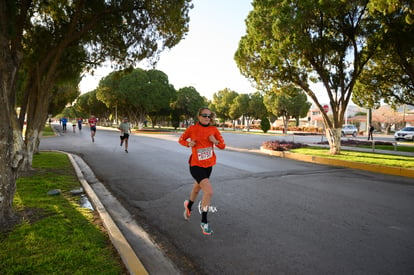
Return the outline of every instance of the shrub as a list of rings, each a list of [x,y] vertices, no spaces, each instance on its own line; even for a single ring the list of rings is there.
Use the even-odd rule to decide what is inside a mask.
[[[287,141],[281,140],[283,141],[267,141],[262,143],[263,148],[270,150],[279,151],[287,151],[293,149],[306,147],[308,146],[307,144],[290,142],[291,141]]]
[[[260,127],[263,132],[266,133],[269,131],[270,127],[270,123],[268,119],[269,118],[264,117],[266,118],[262,118],[261,120]]]
[[[173,121],[172,122],[172,126],[175,128],[173,129],[177,129],[179,126],[179,121],[175,120]]]

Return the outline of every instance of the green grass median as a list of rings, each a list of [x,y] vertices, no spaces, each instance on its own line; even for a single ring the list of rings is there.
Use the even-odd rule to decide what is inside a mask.
[[[399,145],[395,147],[391,145],[375,145],[374,149],[377,150],[385,150],[401,152],[414,152],[414,146],[412,145]],[[358,146],[362,148],[372,149],[372,146]]]
[[[46,126],[45,124],[45,127],[42,133],[42,136],[45,137],[51,136],[55,136],[55,134],[53,130],[52,129],[51,125],[47,124]]]
[[[329,154],[329,149],[317,147],[303,147],[305,148],[292,149],[291,152],[305,155],[309,155],[341,160],[370,164],[386,166],[395,167],[399,167],[413,169],[414,167],[414,158],[409,156],[404,156],[389,154],[374,153],[342,150],[339,155],[333,155]]]
[[[95,212],[87,208],[82,208],[79,203],[79,196],[72,195],[69,191],[81,187],[70,162],[66,154],[50,152],[44,152],[34,156],[33,163],[34,170],[26,173],[17,180],[17,189],[14,200],[14,208],[23,221],[10,230],[0,232],[0,274],[123,274],[127,273],[116,251],[113,247],[101,223]],[[46,193],[53,189],[60,189],[62,194],[53,196]]]

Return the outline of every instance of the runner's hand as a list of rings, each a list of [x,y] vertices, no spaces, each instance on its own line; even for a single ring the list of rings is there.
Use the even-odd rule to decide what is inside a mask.
[[[220,142],[212,135],[210,135],[209,138],[210,141],[216,145]]]

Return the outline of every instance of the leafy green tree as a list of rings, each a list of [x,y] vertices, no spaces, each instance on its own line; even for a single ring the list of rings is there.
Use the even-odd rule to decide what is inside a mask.
[[[369,0],[368,6],[371,12],[375,12],[377,11],[383,14],[389,14],[398,13],[394,15],[397,15],[398,17],[401,15],[404,21],[408,24],[414,24],[414,3],[409,0]]]
[[[299,122],[300,118],[306,117],[312,105],[310,102],[308,102],[306,94],[301,90],[297,89],[297,93],[290,94],[290,103],[292,104],[292,108],[291,115],[296,121],[296,126],[299,126]]]
[[[96,99],[100,101],[105,104],[108,109],[114,109],[119,110],[120,116],[126,116],[128,112],[124,109],[128,107],[128,99],[124,92],[120,88],[121,80],[127,75],[131,73],[131,69],[125,69],[127,70],[114,71],[109,74],[100,80],[99,84],[95,91]],[[143,75],[144,73],[143,69],[142,71]]]
[[[381,122],[381,127],[385,128],[385,133],[388,134],[390,128],[402,122],[403,120],[402,116],[394,109],[387,105],[385,105],[380,107],[373,112],[373,120]]]
[[[231,119],[236,120],[240,118],[241,117],[243,121],[243,125],[245,124],[244,121],[249,115],[248,112],[249,108],[249,104],[250,98],[248,94],[238,94],[234,100],[230,107],[230,117]]]
[[[145,70],[137,68],[129,74],[122,77],[119,83],[120,102],[121,102],[120,108],[121,112],[127,113],[131,120],[137,123],[142,123],[149,111],[153,109],[153,103],[151,97],[151,82],[149,77]]]
[[[18,1],[0,0],[0,106],[0,175],[0,225],[5,225],[15,217],[12,205],[16,184],[17,172],[22,166],[22,161],[27,151],[36,147],[28,143],[36,141],[47,114],[53,88],[57,82],[65,78],[66,73],[92,69],[108,59],[121,66],[133,65],[141,59],[156,57],[165,48],[170,48],[177,44],[188,31],[189,11],[192,7],[191,0],[182,0],[82,1],[64,1],[52,0]],[[25,77],[20,115],[16,111],[17,86],[19,74],[22,70],[26,72]],[[23,142],[22,133],[23,120],[27,114],[30,138]]]
[[[254,93],[249,95],[250,97],[249,105],[248,109],[248,113],[251,119],[258,119],[268,115],[268,111],[264,103],[264,99],[261,93],[257,92]]]
[[[372,108],[379,107],[381,100],[395,108],[399,105],[406,104],[412,104],[414,100],[414,2],[407,0],[374,0],[369,2],[368,6],[371,13],[382,25],[382,30],[376,33],[381,36],[383,40],[371,61],[367,63],[366,68],[363,72],[358,82],[358,87],[353,96],[353,101],[358,105],[363,107]]]
[[[212,108],[216,114],[218,118],[222,118],[222,122],[224,122],[227,120],[231,119],[230,112],[230,107],[232,103],[237,96],[237,92],[231,90],[227,88],[221,90],[216,93],[213,94]],[[224,127],[224,123],[223,123],[223,127]]]
[[[172,126],[173,126],[175,130],[180,127],[180,115],[178,110],[171,110],[171,118]]]
[[[151,119],[153,127],[157,124],[158,117],[166,117],[171,115],[171,103],[176,100],[177,93],[172,84],[169,83],[168,76],[164,72],[157,70],[148,70],[147,73],[149,77],[151,93],[150,94],[150,99],[152,103],[151,107],[148,111],[148,115]]]
[[[112,110],[116,108],[120,116],[129,116],[133,122],[141,125],[145,119],[147,115],[151,117],[153,127],[159,116],[169,116],[171,111],[170,106],[171,102],[175,99],[176,92],[173,86],[169,84],[167,75],[161,71],[155,70],[151,70],[147,71],[139,68],[132,70],[126,70],[113,72],[101,80],[97,89],[97,96],[99,100],[106,104],[106,106]]]
[[[307,97],[302,90],[292,85],[287,86],[267,93],[264,98],[264,102],[266,106],[271,113],[277,117],[282,117],[284,126],[284,133],[287,133],[288,125],[290,118],[296,118],[296,125],[298,125],[299,119],[306,116],[311,106],[311,104],[307,101]]]
[[[61,100],[66,99],[65,103],[72,102],[76,96],[80,93],[78,87],[80,79],[81,67],[79,58],[82,56],[82,49],[78,47],[69,47],[56,66],[55,74],[48,80],[37,74],[40,68],[31,62],[32,60],[44,55],[48,52],[44,47],[40,46],[32,48],[32,52],[28,53],[20,69],[20,81],[23,81],[23,85],[19,87],[18,92],[22,94],[22,102],[20,102],[19,126],[23,127],[23,120],[26,119],[25,136],[24,142],[22,150],[23,158],[20,167],[21,170],[30,170],[34,153],[38,151],[38,147],[40,143],[40,134],[43,130],[51,104]],[[46,40],[47,42],[48,36],[36,38],[38,42]],[[69,65],[64,64],[68,62],[74,62]],[[62,109],[65,106],[60,105]]]
[[[83,118],[87,118],[91,115],[93,114],[94,115],[98,118],[107,117],[110,112],[110,108],[107,107],[102,101],[97,98],[97,90],[94,90],[84,94],[77,98],[77,102],[75,103],[75,107],[78,112],[81,113]]]
[[[68,102],[73,102],[80,94],[80,92],[76,81],[71,83],[69,82],[60,84],[59,86],[56,86],[52,89],[53,95],[49,104],[48,113],[54,116],[60,113],[64,108]]]
[[[73,102],[80,93],[78,86],[78,80],[60,83],[54,86],[51,91],[52,95],[50,99],[48,108],[47,112],[43,113],[43,116],[36,116],[36,119],[34,119],[35,113],[32,112],[26,116],[27,120],[26,126],[24,147],[26,150],[24,153],[24,157],[21,164],[20,169],[25,170],[31,169],[33,155],[40,152],[39,147],[40,141],[40,137],[39,133],[43,131],[46,121],[49,115],[55,115],[59,113],[65,106],[69,102]],[[30,138],[31,142],[26,141]],[[33,127],[37,124],[37,127]]]
[[[230,107],[230,118],[234,119],[238,119],[241,117],[243,121],[243,125],[245,125],[248,132],[250,129],[250,125],[253,119],[258,119],[268,114],[267,110],[263,102],[263,96],[258,92],[256,92],[252,94],[241,94],[237,95]]]
[[[183,116],[186,122],[187,126],[190,120],[196,121],[198,110],[202,107],[207,105],[206,101],[197,91],[194,87],[188,86],[190,87],[186,87],[180,88],[177,92],[177,99],[171,105],[172,109],[180,114],[180,116]]]
[[[326,1],[303,0],[299,1],[271,0],[267,1],[259,0],[254,0],[252,4],[254,8],[249,14],[246,20],[247,32],[241,39],[235,55],[235,59],[242,74],[256,82],[260,90],[267,91],[290,84],[300,87],[314,102],[321,111],[326,128],[331,154],[340,154],[340,134],[345,112],[349,103],[355,83],[363,68],[375,51],[379,42],[376,38],[376,33],[381,27],[377,20],[368,13],[366,5],[368,1],[359,0],[347,1],[338,0]],[[314,88],[309,85],[313,82],[317,82],[322,84],[329,100],[332,117],[325,113]]]

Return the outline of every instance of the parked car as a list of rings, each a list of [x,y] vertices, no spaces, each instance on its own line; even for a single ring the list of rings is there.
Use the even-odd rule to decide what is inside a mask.
[[[358,130],[355,125],[348,124],[350,125],[343,125],[341,132],[341,134],[342,136],[351,135],[354,137],[356,137]]]
[[[396,132],[395,131],[394,137],[396,141],[397,141],[401,139],[414,141],[414,126],[410,126],[412,127],[406,127]]]

